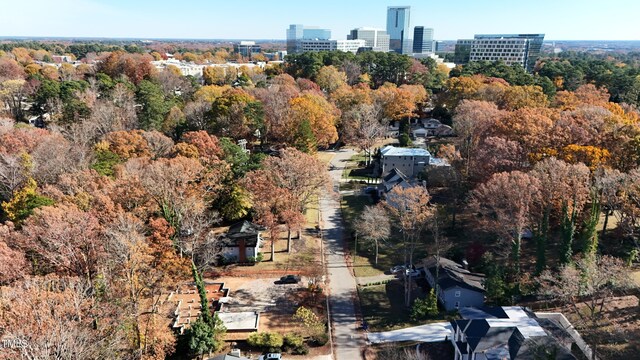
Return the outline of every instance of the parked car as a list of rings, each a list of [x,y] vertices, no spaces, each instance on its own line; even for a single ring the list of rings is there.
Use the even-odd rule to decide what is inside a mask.
[[[409,276],[411,278],[418,278],[423,275],[422,274],[420,270],[414,269],[406,269],[404,273],[405,276]]]
[[[262,355],[257,359],[260,360],[282,360],[282,355],[279,353],[268,353],[263,355]]]
[[[372,194],[378,191],[376,187],[368,186],[364,188],[363,188],[362,192],[365,194]]]
[[[401,273],[407,269],[407,266],[405,265],[395,265],[397,266],[393,266],[390,270],[390,273],[393,274]]]
[[[302,279],[298,276],[294,275],[288,275],[281,277],[278,283],[283,284],[297,284]]]

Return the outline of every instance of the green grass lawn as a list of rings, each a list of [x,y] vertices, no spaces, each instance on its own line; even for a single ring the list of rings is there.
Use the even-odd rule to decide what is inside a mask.
[[[393,281],[384,285],[380,285],[364,287],[359,289],[359,294],[362,314],[369,327],[369,331],[385,331],[408,326],[410,322],[409,316],[410,314],[409,310],[405,308],[403,301],[403,284],[399,281]]]

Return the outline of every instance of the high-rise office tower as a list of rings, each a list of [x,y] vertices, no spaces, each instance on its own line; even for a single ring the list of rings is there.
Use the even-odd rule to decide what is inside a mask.
[[[389,6],[387,12],[387,32],[390,37],[390,50],[403,54],[410,54],[413,49],[413,44],[410,23],[410,6]]]
[[[389,42],[390,38],[386,31],[378,29],[370,28],[366,28],[362,27],[351,30],[350,34],[346,38],[350,40],[354,40],[361,39],[366,41],[365,47],[373,51],[388,52],[389,50]]]
[[[435,52],[433,41],[433,36],[434,32],[433,28],[426,28],[422,26],[414,26],[413,41],[413,53],[431,53]]]

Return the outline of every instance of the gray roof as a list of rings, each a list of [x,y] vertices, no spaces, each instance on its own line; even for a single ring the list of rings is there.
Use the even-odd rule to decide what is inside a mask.
[[[561,343],[571,343],[572,340],[565,331],[552,321],[538,318],[526,308],[518,307],[484,307],[460,309],[460,314],[466,319],[452,321],[452,326],[455,331],[459,330],[465,334],[466,342],[472,351],[483,353],[487,359],[535,360],[552,356],[556,359],[565,360],[575,360],[574,356]],[[466,344],[455,344],[460,348]]]
[[[390,156],[432,156],[428,150],[420,148],[402,148],[391,146],[387,146],[380,150],[383,157]]]
[[[461,265],[451,260],[440,257],[437,284],[444,290],[454,287],[460,287],[481,292],[485,291],[483,283],[485,278],[484,274],[477,273],[473,273],[466,269]],[[435,256],[427,258],[423,261],[425,269],[429,271],[433,278],[435,278],[436,274],[437,261]]]
[[[244,240],[247,247],[253,247],[257,246],[259,235],[264,228],[258,225],[245,220],[232,225],[224,236],[220,240],[220,245],[227,247],[237,247],[240,240]]]

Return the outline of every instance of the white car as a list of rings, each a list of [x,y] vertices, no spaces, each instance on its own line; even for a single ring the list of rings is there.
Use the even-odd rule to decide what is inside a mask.
[[[401,273],[407,269],[407,266],[405,265],[396,265],[390,269],[390,273],[393,274]]]
[[[262,355],[257,359],[260,360],[282,360],[282,355],[279,353],[268,353],[264,355]]]

